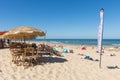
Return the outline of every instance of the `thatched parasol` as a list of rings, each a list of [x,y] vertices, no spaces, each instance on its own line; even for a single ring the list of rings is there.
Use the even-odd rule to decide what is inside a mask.
[[[21,26],[21,27],[13,29],[14,30],[11,30],[8,32],[4,34],[4,38],[12,40],[23,40],[21,39],[27,40],[34,39],[38,36],[45,36],[46,35],[45,32],[42,31],[32,27],[25,26]]]
[[[1,32],[0,33],[0,39],[3,39],[3,35],[9,31],[3,31]]]

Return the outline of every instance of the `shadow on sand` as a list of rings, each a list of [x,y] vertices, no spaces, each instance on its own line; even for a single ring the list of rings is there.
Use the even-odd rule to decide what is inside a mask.
[[[107,66],[108,69],[120,69],[118,66]]]
[[[46,63],[62,63],[68,61],[66,59],[59,57],[43,57],[43,62]]]

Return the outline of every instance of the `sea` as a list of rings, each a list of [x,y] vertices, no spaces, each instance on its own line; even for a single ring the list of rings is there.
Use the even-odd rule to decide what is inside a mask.
[[[78,45],[92,45],[97,46],[98,42],[98,40],[96,39],[46,39],[45,41],[48,42],[54,43],[65,44]],[[103,39],[102,41],[102,45],[105,46],[120,46],[120,39]],[[31,40],[37,42],[44,41],[43,39],[33,39],[35,40]]]

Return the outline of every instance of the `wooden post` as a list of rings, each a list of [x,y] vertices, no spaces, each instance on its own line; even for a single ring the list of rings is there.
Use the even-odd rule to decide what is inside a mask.
[[[44,45],[45,45],[46,35],[47,31],[45,31],[44,41]]]
[[[101,51],[100,56],[99,68],[101,68],[101,63],[102,57],[102,53]]]

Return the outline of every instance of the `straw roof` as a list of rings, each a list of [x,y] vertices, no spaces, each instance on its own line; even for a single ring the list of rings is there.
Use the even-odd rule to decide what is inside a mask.
[[[4,33],[4,38],[10,39],[13,40],[17,40],[26,39],[24,40],[34,39],[38,36],[45,36],[46,35],[45,32],[42,31],[32,27],[25,26],[21,26],[21,27],[16,28],[12,30],[11,30],[5,34]]]
[[[0,33],[0,40],[1,38],[2,40],[3,36],[7,31],[3,31],[1,32]]]

